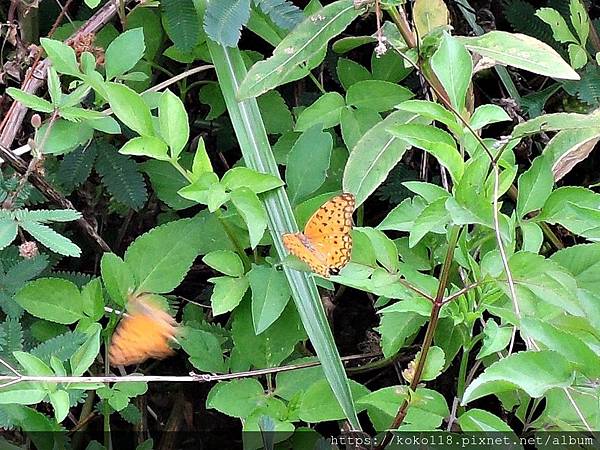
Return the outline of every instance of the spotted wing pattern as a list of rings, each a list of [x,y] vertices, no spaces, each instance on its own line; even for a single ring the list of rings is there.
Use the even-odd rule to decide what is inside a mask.
[[[351,232],[352,228],[352,216],[355,206],[355,198],[353,194],[344,193],[333,198],[320,207],[307,222],[303,233],[287,233],[282,236],[284,244],[290,252],[308,264],[314,272],[324,277],[336,274],[347,264],[350,259],[352,244]]]
[[[109,361],[112,366],[138,364],[150,358],[162,359],[175,353],[170,346],[170,341],[174,339],[177,332],[177,323],[169,314],[158,306],[149,301],[145,301],[139,298],[129,300],[128,307],[128,312],[121,321],[112,337],[109,349]]]

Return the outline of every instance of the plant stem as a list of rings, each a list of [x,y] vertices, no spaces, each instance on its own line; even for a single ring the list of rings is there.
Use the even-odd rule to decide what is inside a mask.
[[[428,352],[432,344],[435,332],[439,319],[440,310],[443,305],[444,293],[447,287],[455,250],[461,229],[462,228],[456,225],[451,227],[448,247],[442,268],[437,292],[433,303],[429,321],[417,364],[410,385],[410,391],[416,390],[424,369]],[[402,404],[397,413],[389,429],[390,430],[396,429],[401,425],[405,418],[410,404],[407,398]],[[385,436],[381,444],[374,449],[380,450],[385,448],[390,442],[393,436],[392,431],[388,431]]]

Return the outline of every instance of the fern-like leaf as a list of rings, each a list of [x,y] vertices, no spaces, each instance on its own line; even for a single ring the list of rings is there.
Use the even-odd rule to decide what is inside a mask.
[[[504,7],[503,12],[505,17],[516,32],[527,34],[549,44],[555,48],[561,47],[554,39],[550,27],[535,15],[536,9],[533,5],[523,0],[503,0]]]
[[[597,107],[600,102],[600,68],[595,64],[588,64],[583,72],[580,73],[581,79],[577,81],[569,81],[562,83],[565,89],[570,95],[577,96],[582,101],[592,106],[596,106]]]
[[[240,39],[241,33],[241,28],[248,22],[250,15],[250,0],[238,0],[220,1],[218,0],[209,2],[206,9],[204,21],[204,28],[207,34],[211,39],[224,46],[229,47],[235,47]]]
[[[58,209],[54,210],[39,210],[29,211],[25,210],[26,214],[23,216],[25,220],[28,220],[42,223],[51,222],[66,222],[73,221],[79,219],[82,215],[78,211],[71,209]]]
[[[254,0],[254,4],[261,9],[262,12],[269,17],[274,24],[285,30],[291,30],[304,19],[303,11],[288,0]]]
[[[40,223],[26,220],[27,221],[20,222],[20,226],[25,230],[36,240],[51,250],[62,255],[75,257],[79,257],[81,253],[81,249],[70,240],[55,231],[49,227]]]
[[[95,167],[96,170],[101,177],[103,184],[114,198],[121,203],[133,209],[138,210],[143,206],[147,199],[147,194],[144,180],[138,169],[137,163],[133,160],[123,155],[119,154],[113,146],[106,144],[102,149],[98,156]]]
[[[200,35],[199,30],[200,22],[193,0],[161,0],[162,13],[166,20],[166,31],[169,37],[177,48],[185,53],[191,52],[198,43]]]
[[[71,193],[74,189],[82,184],[86,181],[90,174],[98,152],[98,147],[94,142],[87,147],[80,147],[64,156],[60,164],[59,169],[57,174],[59,183],[61,184],[67,193]]]
[[[9,364],[14,368],[19,366],[13,355],[14,351],[23,351],[23,333],[21,323],[16,319],[7,318],[4,322],[0,323],[0,328],[4,336],[4,345],[1,346],[0,351],[0,357],[7,363]],[[7,367],[0,363],[0,374],[12,373]]]
[[[85,341],[87,337],[84,333],[70,331],[50,339],[40,344],[31,350],[31,354],[41,359],[49,364],[51,356],[55,356],[62,362],[68,360],[80,347]]]
[[[23,259],[9,269],[4,275],[0,274],[1,285],[0,290],[6,290],[8,293],[13,294],[17,292],[26,282],[40,275],[45,270],[49,263],[47,255],[39,255],[30,259]]]
[[[76,285],[80,288],[92,280],[93,276],[92,275],[78,272],[60,271],[52,271],[50,275],[55,278],[59,278],[64,279],[70,281]]]

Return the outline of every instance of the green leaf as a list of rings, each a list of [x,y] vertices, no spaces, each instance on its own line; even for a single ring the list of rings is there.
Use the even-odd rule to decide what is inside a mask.
[[[5,405],[17,404],[22,405],[27,405],[40,403],[47,395],[47,391],[41,388],[40,383],[20,382],[20,383],[6,387],[0,389],[0,404]]]
[[[521,328],[527,336],[541,344],[548,349],[559,353],[570,362],[582,373],[590,379],[594,379],[600,377],[600,357],[581,339],[573,335],[554,326],[537,319],[526,317],[521,320]]]
[[[215,409],[229,416],[234,417],[245,418],[257,408],[265,403],[267,398],[264,392],[262,385],[256,380],[252,378],[247,378],[224,382],[220,382],[213,387],[209,393],[206,402],[206,407],[210,409]]]
[[[243,264],[240,258],[236,253],[229,250],[216,250],[205,255],[202,259],[203,262],[212,268],[226,275],[233,277],[240,277],[244,275],[244,269]]]
[[[473,70],[473,63],[469,53],[460,41],[445,32],[438,49],[431,59],[431,67],[442,84],[452,103],[459,113],[464,109],[467,90],[470,83]]]
[[[206,150],[204,141],[202,137],[198,140],[197,148],[194,157],[192,165],[192,174],[195,179],[200,175],[207,172],[213,172],[212,164],[211,163]]]
[[[135,284],[133,276],[127,264],[118,256],[112,253],[106,253],[102,255],[101,264],[101,271],[103,284],[113,301],[124,307],[128,295],[133,291]]]
[[[302,10],[296,6],[289,0],[254,0],[254,4],[258,6],[262,10],[264,14],[268,16],[275,25],[286,30],[292,30],[296,25],[302,21],[303,17]]]
[[[490,318],[485,324],[483,344],[477,355],[477,360],[503,350],[509,344],[512,334],[512,328],[506,327],[499,327],[494,320]]]
[[[241,188],[246,188],[257,194],[258,194],[283,186],[283,181],[279,178],[267,173],[261,173],[245,167],[234,167],[226,172],[222,178],[221,182],[225,188],[231,191],[234,191]]]
[[[167,89],[161,96],[159,106],[159,112],[160,134],[169,146],[171,158],[176,160],[187,143],[189,136],[189,129],[187,113],[181,99]]]
[[[528,213],[542,207],[551,193],[554,185],[554,179],[550,160],[543,155],[536,158],[529,169],[519,177],[518,186],[517,211],[518,217],[523,217]]]
[[[433,380],[439,376],[442,371],[445,364],[445,356],[444,352],[441,348],[436,346],[432,346],[429,350],[421,378],[421,380],[426,381]]]
[[[208,281],[214,284],[213,292],[211,298],[211,303],[213,315],[216,316],[233,310],[238,306],[249,286],[249,280],[245,277],[234,278],[232,277],[224,276],[210,278]]]
[[[441,198],[425,207],[414,220],[413,225],[410,230],[409,241],[409,248],[415,247],[427,233],[433,232],[439,234],[444,234],[446,225],[450,222],[450,217],[446,207],[447,199]]]
[[[149,176],[151,184],[157,197],[171,208],[178,210],[183,210],[195,205],[196,203],[181,196],[178,191],[188,185],[188,180],[176,169],[168,161],[148,160],[141,165],[141,170]]]
[[[95,360],[99,353],[100,349],[100,334],[102,330],[101,324],[93,323],[86,331],[88,337],[82,346],[71,356],[69,360],[73,376],[82,376],[89,368]]]
[[[322,131],[321,125],[314,125],[302,134],[295,143],[288,156],[285,177],[288,188],[288,193],[291,204],[296,204],[318,189],[322,185],[325,180],[330,161],[333,144],[333,139],[330,133]],[[305,163],[310,160],[310,164]]]
[[[534,73],[559,79],[576,80],[580,79],[579,75],[564,61],[556,51],[546,44],[532,37],[521,34],[514,34],[502,31],[492,31],[478,37],[464,37],[458,38],[468,49],[481,55],[493,59],[498,63],[526,70]]]
[[[140,136],[127,141],[119,151],[120,154],[138,156],[145,156],[159,160],[165,161],[169,161],[168,149],[167,145],[162,139],[151,136]]]
[[[274,393],[279,397],[289,401],[300,393],[304,393],[310,386],[319,380],[323,379],[323,369],[319,366],[311,367],[276,373],[276,388]],[[307,357],[296,360],[290,362],[293,364],[301,364],[316,361],[316,358]]]
[[[33,110],[48,113],[54,112],[54,107],[51,103],[46,100],[13,87],[6,88],[6,93],[24,106]]]
[[[396,108],[400,110],[418,114],[431,120],[435,120],[444,124],[456,135],[462,135],[462,126],[458,124],[457,120],[451,112],[438,103],[426,100],[414,99],[416,100],[408,100],[396,106]]]
[[[539,253],[543,243],[544,239],[543,232],[539,225],[533,222],[525,222],[520,224],[520,227],[522,235],[522,250],[525,251],[535,253]]]
[[[285,101],[279,92],[274,90],[266,93],[257,98],[258,105],[264,120],[265,128],[268,134],[281,134],[293,129],[293,122],[292,115]]]
[[[381,335],[381,341],[383,353],[386,358],[394,356],[404,344],[405,340],[418,331],[427,319],[418,314],[409,312],[399,313],[390,312],[392,313],[382,314],[381,323],[377,330]]]
[[[0,218],[0,250],[4,249],[12,243],[17,236],[18,231],[18,227],[17,222],[11,219],[5,218]]]
[[[325,380],[319,380],[307,389],[302,398],[299,411],[299,418],[304,421],[310,423],[314,423],[332,420],[344,419],[344,413],[337,402],[329,385]],[[369,390],[364,386],[350,379],[350,390],[355,401],[368,394]]]
[[[37,129],[35,137],[35,142],[39,149],[45,154],[64,154],[89,141],[93,135],[93,129],[85,124],[70,122],[64,119],[60,118],[53,122],[52,126],[49,128],[49,122],[44,123],[41,127]]]
[[[197,44],[200,38],[200,20],[193,0],[164,0],[160,3],[162,10],[163,16],[166,20],[166,30],[170,38],[178,49],[184,52],[192,51]]]
[[[584,46],[586,45],[590,31],[590,23],[588,14],[585,7],[580,0],[570,0],[569,7],[571,22],[579,38],[579,42]]]
[[[571,32],[565,20],[558,11],[552,8],[541,8],[536,11],[535,15],[550,26],[552,30],[554,39],[562,43],[577,42],[576,38]]]
[[[540,255],[523,252],[518,252],[510,257],[509,262],[518,298],[527,303],[528,308],[532,308],[530,313],[535,315],[536,306],[539,302],[535,300],[555,306],[576,316],[585,316],[576,294],[576,282],[565,270],[551,260],[545,259]],[[503,274],[500,286],[508,295],[508,288]],[[531,299],[532,293],[536,300]]]
[[[112,82],[106,83],[106,91],[109,103],[115,115],[128,127],[139,134],[145,136],[154,136],[154,130],[152,122],[152,117],[149,108],[140,95],[125,85]]]
[[[263,204],[256,194],[247,188],[243,187],[234,190],[231,194],[231,201],[235,206],[240,215],[244,220],[248,229],[250,238],[250,246],[254,249],[260,242],[267,227],[267,215]]]
[[[213,120],[221,116],[226,110],[225,103],[218,83],[208,83],[199,89],[199,99],[201,103],[208,105],[210,109],[205,119],[208,120]]]
[[[95,166],[96,170],[102,179],[102,183],[115,198],[116,200],[133,209],[138,210],[143,206],[147,198],[147,194],[143,176],[138,172],[138,167],[135,161],[125,156],[118,153],[115,148],[107,144],[101,147],[98,156]]]
[[[69,393],[64,390],[57,390],[49,393],[49,398],[55,413],[55,418],[58,423],[62,422],[65,419],[69,412],[70,406]]]
[[[340,115],[341,111],[345,106],[344,98],[337,92],[330,92],[322,95],[316,101],[301,112],[296,122],[295,131],[299,131],[304,132],[316,125],[320,125],[322,129],[334,127],[340,123]]]
[[[109,80],[124,74],[133,68],[142,57],[145,51],[144,37],[142,28],[135,28],[120,34],[114,39],[106,49],[105,56],[105,61],[106,79]]]
[[[461,401],[463,405],[490,394],[503,392],[518,389],[525,391],[531,397],[538,398],[544,395],[548,390],[558,387],[567,387],[571,385],[573,377],[568,361],[557,352],[545,350],[546,351],[529,351],[515,353],[492,364],[467,387]]]
[[[367,109],[356,109],[349,107],[341,109],[340,122],[343,140],[349,152],[352,152],[356,144],[366,132],[381,121],[381,117],[377,112]]]
[[[15,296],[15,301],[31,314],[36,317],[63,324],[70,324],[84,317],[80,292],[76,285],[66,280],[57,278],[40,278],[25,285]]]
[[[354,232],[362,233],[367,236],[370,242],[377,259],[388,271],[392,273],[397,271],[399,266],[398,253],[397,249],[393,241],[386,236],[382,231],[368,227],[355,227]]]
[[[83,310],[85,314],[93,320],[99,320],[104,314],[104,297],[102,289],[101,278],[94,278],[81,288],[81,292],[83,305]]]
[[[600,279],[598,276],[600,269],[600,243],[594,243],[592,244],[584,244],[576,245],[560,250],[552,255],[550,259],[557,263],[569,271],[575,278],[579,287],[586,289],[592,292],[600,292]]]
[[[494,104],[484,104],[477,107],[471,117],[470,122],[471,127],[477,130],[482,128],[489,124],[511,120],[511,118],[503,108]]]
[[[29,220],[42,223],[49,222],[67,222],[76,220],[82,217],[81,213],[73,209],[56,209],[54,210],[44,210],[26,211],[23,216],[24,220]]]
[[[512,434],[512,430],[509,425],[508,425],[497,416],[487,411],[475,408],[467,411],[459,416],[457,420],[460,427],[463,432],[508,432]]]
[[[290,293],[287,280],[284,273],[273,268],[262,265],[253,265],[252,269],[248,272],[248,277],[252,293],[252,316],[255,333],[260,334],[279,318],[286,306],[290,298]]]
[[[456,144],[451,135],[442,130],[429,125],[413,124],[405,124],[401,125],[395,125],[387,128],[388,132],[397,138],[404,141],[408,144],[421,149],[433,155],[441,164],[447,168],[455,183],[459,181],[462,176],[464,168],[464,161],[457,149]]]
[[[410,65],[406,63],[401,55],[395,50],[388,50],[385,54],[379,55],[374,51],[371,57],[371,69],[374,79],[397,83],[406,78],[413,69]]]
[[[62,42],[46,38],[41,38],[40,42],[52,63],[53,67],[60,73],[76,76],[81,75],[77,62],[75,52],[71,47]]]
[[[352,150],[344,171],[343,180],[343,191],[353,193],[356,198],[357,206],[361,205],[385,180],[390,172],[401,159],[408,147],[406,143],[387,132],[389,127],[412,122],[418,118],[416,114],[399,111],[390,114],[385,120],[374,126],[361,137]]]
[[[31,221],[24,221],[19,223],[20,226],[30,234],[36,240],[53,251],[66,256],[79,257],[81,253],[81,249],[67,238],[59,234],[46,225]]]
[[[177,220],[155,228],[139,237],[130,245],[125,254],[125,262],[133,274],[137,284],[136,292],[165,293],[170,292],[181,283],[201,249],[205,238],[199,230],[201,219],[197,216],[196,218]]]
[[[343,31],[359,14],[359,10],[344,0],[340,0],[324,7],[318,12],[307,18],[282,40],[273,52],[273,56],[264,61],[256,63],[250,70],[240,85],[238,95],[240,99],[255,97],[276,87],[286,81],[291,74],[301,65],[320,52],[331,39]],[[231,39],[225,44],[231,46],[237,43],[237,35],[235,39]]]
[[[352,60],[345,58],[339,58],[337,63],[336,70],[337,75],[344,89],[347,90],[354,84],[361,81],[373,79],[371,73],[362,65]]]
[[[598,209],[600,205],[600,195],[585,188],[571,186],[567,186],[556,189],[548,198],[542,209],[541,214],[535,218],[539,221],[545,221],[549,223],[558,223],[572,232],[579,235],[595,239],[600,236]]]
[[[33,355],[25,352],[17,351],[12,353],[13,355],[25,371],[26,375],[37,376],[54,376],[52,369],[45,363],[40,359]]]
[[[189,329],[178,339],[182,347],[189,356],[190,363],[197,369],[205,372],[216,373],[226,372],[226,368],[219,340],[216,336],[203,330],[195,329]]]
[[[367,108],[379,112],[391,110],[397,105],[411,98],[413,94],[410,90],[394,83],[378,80],[364,80],[356,83],[350,86],[346,94],[346,103],[357,108]]]
[[[248,21],[250,17],[250,0],[232,0],[228,2],[208,2],[204,19],[204,29],[209,37],[214,41],[224,46],[233,47],[237,45],[241,34],[241,29]]]

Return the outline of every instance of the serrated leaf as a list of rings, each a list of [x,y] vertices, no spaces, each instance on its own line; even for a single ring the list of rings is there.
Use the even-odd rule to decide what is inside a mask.
[[[137,292],[165,293],[169,292],[179,285],[190,268],[194,260],[198,255],[204,243],[203,233],[199,231],[201,218],[197,217],[193,219],[184,219],[171,222],[155,228],[139,237],[130,245],[125,254],[124,260],[134,276],[137,284]]]
[[[27,108],[46,113],[51,113],[54,109],[53,105],[46,100],[13,87],[9,87],[6,91],[7,94]]]
[[[84,317],[80,291],[74,284],[68,281],[55,278],[42,278],[31,282],[24,286],[15,296],[15,300],[26,310],[31,314],[40,318],[64,324],[70,324]]]
[[[550,389],[558,387],[568,387],[574,378],[568,361],[558,353],[553,351],[528,351],[515,353],[492,364],[467,387],[461,401],[463,405],[489,394],[505,392],[516,388],[524,391],[532,397],[539,398]]]

